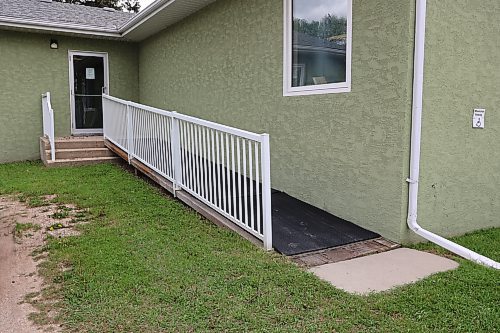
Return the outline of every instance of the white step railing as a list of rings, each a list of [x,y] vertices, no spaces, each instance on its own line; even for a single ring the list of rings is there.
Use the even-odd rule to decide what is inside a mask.
[[[50,91],[42,95],[42,103],[43,125],[43,135],[49,140],[51,155],[51,160],[55,162],[55,145],[54,122],[54,112],[51,105],[51,100]]]
[[[174,112],[162,110],[104,95],[103,96],[104,137],[127,153],[129,160],[135,159],[141,162],[173,183],[174,190],[184,190],[262,241],[267,251],[272,249],[271,193],[270,172],[270,151],[268,134],[257,134]]]

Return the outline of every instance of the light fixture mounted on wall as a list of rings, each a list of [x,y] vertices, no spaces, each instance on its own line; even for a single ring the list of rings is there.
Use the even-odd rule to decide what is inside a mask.
[[[58,49],[58,41],[54,39],[51,39],[50,42],[50,48],[53,49]]]

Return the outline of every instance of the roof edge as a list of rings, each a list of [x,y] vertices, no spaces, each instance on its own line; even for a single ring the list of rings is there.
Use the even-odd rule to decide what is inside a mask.
[[[129,35],[149,20],[175,3],[182,2],[182,0],[157,0],[119,27],[115,29],[98,27],[88,25],[68,23],[57,23],[44,20],[26,19],[14,18],[0,15],[0,27],[22,28],[27,30],[42,31],[58,33],[67,33],[85,36],[89,36],[113,38],[119,40],[136,42],[144,39],[135,39]],[[203,2],[208,0],[197,0]]]
[[[133,17],[127,22],[119,28],[120,33],[125,36],[132,31],[139,27],[142,23],[146,21],[175,2],[177,0],[157,0],[154,2],[141,12]]]
[[[46,21],[30,19],[19,19],[0,15],[0,26],[38,30],[59,32],[80,34],[98,36],[119,38],[123,37],[117,29],[109,29],[86,25],[66,23],[58,23]]]

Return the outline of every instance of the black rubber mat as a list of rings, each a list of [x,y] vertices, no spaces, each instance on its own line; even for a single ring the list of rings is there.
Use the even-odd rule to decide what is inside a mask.
[[[288,195],[282,192],[273,192],[272,197],[273,244],[276,250],[285,255],[293,255],[320,250],[328,248],[380,237],[379,235],[375,233],[362,228],[352,223],[339,218],[331,214]]]
[[[379,237],[379,235],[340,218],[279,191],[273,189],[271,194],[272,206],[273,240],[273,247],[279,252],[285,255],[292,255],[315,251]],[[182,151],[182,155],[186,156],[187,162],[198,165],[203,165],[207,175],[214,175],[214,183],[224,184],[221,190],[224,195],[218,197],[215,186],[208,189],[208,194],[217,205],[223,205],[227,212],[233,212],[234,216],[241,220],[246,219],[250,216],[255,216],[255,220],[260,220],[259,230],[263,230],[263,211],[257,209],[258,193],[262,194],[262,184],[243,176],[230,177],[230,171],[222,166],[195,155]],[[195,173],[184,175],[187,180],[194,183],[205,180],[204,175]],[[253,196],[240,197],[237,193],[243,193],[239,187],[254,188]],[[223,203],[225,197],[232,198]]]

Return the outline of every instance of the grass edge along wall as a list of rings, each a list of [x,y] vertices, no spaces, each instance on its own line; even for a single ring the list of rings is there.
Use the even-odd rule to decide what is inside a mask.
[[[68,136],[71,132],[68,50],[107,52],[109,60],[110,92],[115,96],[138,101],[139,96],[138,77],[138,55],[137,44],[114,41],[12,31],[0,30],[0,56],[2,63],[0,70],[0,77],[5,78],[0,81],[0,113],[2,117],[0,124],[0,141],[2,145],[2,153],[0,157],[0,163],[15,161],[40,159],[38,139],[42,134],[41,94],[50,90],[52,97],[52,104],[55,114],[55,124],[56,136]],[[58,43],[58,49],[50,49],[50,39],[56,39]]]
[[[406,173],[408,113],[411,109],[411,45],[413,30],[413,1],[353,1],[352,91],[348,93],[306,96],[283,97],[283,1],[254,1],[250,7],[244,0],[219,0],[185,20],[151,37],[140,44],[139,62],[140,102],[162,108],[170,109],[256,132],[269,132],[271,139],[272,176],[273,186],[305,201],[399,242],[403,214],[401,208],[405,200],[402,194]]]

